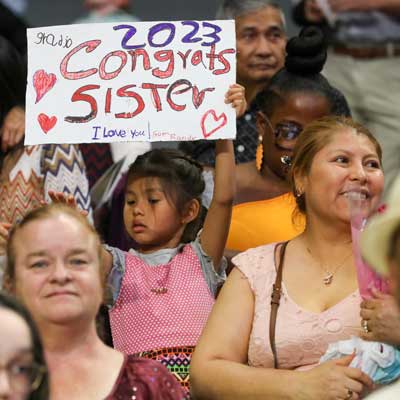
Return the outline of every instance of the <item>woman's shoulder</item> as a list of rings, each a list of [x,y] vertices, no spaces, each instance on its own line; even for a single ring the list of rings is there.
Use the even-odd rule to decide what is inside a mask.
[[[277,243],[272,243],[270,244],[264,245],[249,249],[237,255],[232,259],[232,263],[248,278],[252,287],[262,276],[264,281],[270,277],[272,277],[276,275],[274,254]]]
[[[273,258],[273,256],[277,243],[272,243],[263,245],[249,249],[236,255],[232,260],[236,264],[234,265],[241,264],[249,260],[254,261],[259,261],[266,258],[271,257]]]

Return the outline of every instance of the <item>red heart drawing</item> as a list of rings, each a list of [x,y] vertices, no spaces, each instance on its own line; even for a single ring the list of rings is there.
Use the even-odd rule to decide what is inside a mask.
[[[55,84],[57,80],[56,75],[52,73],[47,74],[46,71],[42,70],[37,70],[39,71],[36,71],[33,77],[33,84],[36,91],[36,99],[35,103],[38,103],[41,99]]]
[[[46,114],[40,113],[37,119],[44,133],[47,134],[55,125],[57,121],[57,117],[56,116],[48,117]]]
[[[221,115],[217,116],[215,110],[211,109],[205,113],[201,119],[201,127],[204,138],[210,137],[211,135],[221,128],[226,125],[227,121],[227,117],[225,113],[219,114]],[[213,122],[219,123],[212,129],[213,130],[207,131],[205,125],[206,120],[209,115],[211,115],[213,119]]]

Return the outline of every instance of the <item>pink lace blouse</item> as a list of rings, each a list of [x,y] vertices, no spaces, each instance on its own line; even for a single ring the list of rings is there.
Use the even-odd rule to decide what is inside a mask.
[[[360,316],[359,316],[361,297],[358,290],[354,292],[332,307],[321,313],[316,313],[303,309],[292,300],[283,281],[282,284],[282,295],[276,323],[276,332],[275,336],[279,367],[283,369],[289,369],[308,368],[318,363],[319,359],[325,352],[329,344],[336,341],[347,339],[354,335],[358,335],[360,331]],[[273,356],[270,345],[269,338],[270,303],[272,288],[276,278],[276,271],[274,259],[274,251],[275,243],[251,249],[236,256],[232,261],[247,278],[255,297],[255,307],[253,323],[249,344],[248,355],[248,362],[250,366],[273,368]]]

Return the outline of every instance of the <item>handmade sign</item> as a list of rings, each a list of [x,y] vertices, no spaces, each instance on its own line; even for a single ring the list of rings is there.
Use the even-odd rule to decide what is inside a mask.
[[[58,26],[28,29],[28,75],[26,105],[26,145],[50,143],[87,143],[123,141],[179,141],[205,139],[232,138],[236,136],[235,110],[224,102],[224,96],[230,84],[234,83],[236,78],[234,21],[177,21],[173,22],[152,22],[116,23]]]

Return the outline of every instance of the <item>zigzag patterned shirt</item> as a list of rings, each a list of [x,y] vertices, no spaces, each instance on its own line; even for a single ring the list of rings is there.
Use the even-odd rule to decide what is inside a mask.
[[[87,211],[91,214],[90,204],[89,185],[86,175],[84,161],[77,145],[57,145],[28,146],[22,149],[16,149],[6,155],[3,163],[0,181],[0,222],[17,223],[29,211],[39,206],[42,200],[50,202],[48,191],[52,190],[74,195],[77,203],[80,208]],[[22,152],[14,166],[7,173],[7,164],[12,163],[12,158],[18,157],[18,152]]]

